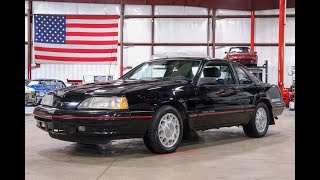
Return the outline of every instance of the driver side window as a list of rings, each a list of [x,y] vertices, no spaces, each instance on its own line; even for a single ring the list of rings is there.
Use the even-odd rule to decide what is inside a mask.
[[[61,81],[57,81],[57,87],[60,88],[64,88],[65,87],[63,83]]]
[[[252,81],[249,77],[243,70],[244,69],[240,69],[242,68],[238,66],[234,66],[236,72],[238,76],[239,84],[251,84],[252,82]]]
[[[209,85],[226,85],[235,84],[234,81],[231,71],[230,67],[226,64],[216,64],[208,63],[204,68],[200,76],[202,83]]]

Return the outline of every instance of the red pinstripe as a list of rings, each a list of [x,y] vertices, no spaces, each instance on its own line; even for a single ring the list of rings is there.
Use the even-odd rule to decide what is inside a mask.
[[[78,116],[62,115],[54,115],[38,113],[34,113],[34,115],[36,115],[40,117],[46,117],[62,119],[95,119],[99,120],[112,119],[131,119],[129,118],[135,119],[139,119],[152,118],[152,116],[124,116],[112,117],[108,117],[86,116]]]

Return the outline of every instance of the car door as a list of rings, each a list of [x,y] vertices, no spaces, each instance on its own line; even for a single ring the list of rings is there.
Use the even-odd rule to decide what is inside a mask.
[[[229,125],[235,125],[242,121],[243,119],[244,106],[243,106],[241,89],[238,89],[239,85],[235,79],[234,72],[229,62],[208,62],[203,68],[199,78],[196,90],[197,108],[197,118],[193,124],[196,129],[203,129],[215,127],[219,127]]]
[[[242,95],[242,100],[245,112],[244,115],[243,123],[247,123],[250,119],[253,113],[255,106],[254,101],[255,103],[255,94],[259,94],[259,92],[263,90],[263,87],[257,86],[255,85],[254,80],[253,78],[250,78],[249,71],[243,67],[237,64],[234,64],[233,67],[234,68],[237,80],[239,83],[239,87],[237,88],[241,91]]]

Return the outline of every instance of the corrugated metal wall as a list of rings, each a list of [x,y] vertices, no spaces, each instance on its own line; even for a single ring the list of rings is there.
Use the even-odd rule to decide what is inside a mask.
[[[155,42],[160,43],[181,42],[186,42],[207,43],[207,18],[195,18],[193,19],[155,19]],[[119,65],[76,65],[54,64],[42,64],[40,68],[36,68],[32,69],[32,78],[57,78],[62,80],[71,79],[81,79],[85,75],[107,75],[111,74],[115,78],[119,78]],[[120,15],[120,5],[100,4],[68,3],[42,2],[33,2],[33,13],[36,14],[42,13],[49,14],[101,14]],[[229,19],[217,19],[216,24],[216,43],[250,43],[250,18],[235,18]],[[124,42],[151,42],[151,18],[143,19],[124,19]],[[256,18],[255,23],[255,43],[278,43],[278,18]],[[259,57],[259,65],[263,64],[265,60],[269,60],[269,74],[268,78],[270,83],[277,83],[278,47],[255,47]],[[124,48],[124,66],[135,66],[151,58],[151,46],[130,46]],[[180,54],[196,56],[206,56],[207,50],[206,46],[185,47],[161,46],[154,46],[154,52],[156,56],[169,55],[178,55]],[[208,13],[206,8],[176,6],[155,6],[155,15],[207,15]],[[135,5],[125,5],[125,15],[151,15],[151,6]],[[285,37],[286,43],[294,43],[295,39],[295,18],[286,18]],[[285,47],[285,74],[290,73],[292,67],[295,63],[295,47]],[[217,10],[217,15],[249,15],[250,12],[226,10]],[[223,53],[231,47],[216,47],[216,58],[222,58],[226,55]],[[266,10],[264,11],[256,11],[255,14],[278,14],[278,10]],[[291,76],[285,76],[285,87],[289,87],[292,82]],[[287,14],[294,14],[294,9],[287,9]],[[210,57],[212,52],[210,49]]]

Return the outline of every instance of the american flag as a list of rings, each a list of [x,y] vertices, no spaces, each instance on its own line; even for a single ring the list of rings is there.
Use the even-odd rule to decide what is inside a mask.
[[[117,62],[118,32],[118,22],[119,16],[113,15],[56,15],[34,14],[34,47],[35,63],[39,64],[44,63],[92,63],[97,64],[109,62]]]

